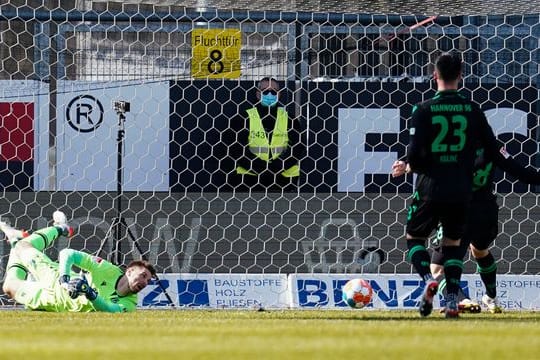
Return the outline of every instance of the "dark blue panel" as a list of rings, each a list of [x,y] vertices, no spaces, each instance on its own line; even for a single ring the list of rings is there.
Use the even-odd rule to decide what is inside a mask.
[[[177,280],[178,292],[178,297],[179,305],[192,306],[210,306],[208,290],[208,285],[206,280]]]
[[[19,161],[0,161],[0,189],[7,191],[34,191],[33,177],[34,167],[33,161],[17,162]]]

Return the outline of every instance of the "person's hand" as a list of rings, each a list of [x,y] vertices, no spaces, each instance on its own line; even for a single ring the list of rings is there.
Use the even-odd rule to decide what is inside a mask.
[[[84,275],[83,274],[81,279],[77,279],[78,281],[76,285],[77,290],[80,294],[84,294],[85,295],[87,299],[92,301],[96,299],[98,295],[97,291],[90,286],[87,281]]]
[[[71,280],[70,280],[67,286],[67,291],[70,297],[70,298],[75,299],[81,295],[83,294],[80,288],[81,286],[81,279],[76,278]]]
[[[60,276],[59,281],[61,287],[68,292],[71,298],[72,296],[70,292],[70,276],[66,274],[67,275],[64,275]]]
[[[80,278],[75,278],[69,281],[67,288],[68,293],[71,298],[74,299],[81,295],[85,295],[87,299],[92,301],[96,299],[98,294],[97,294],[96,290],[91,287],[88,283],[85,277]]]
[[[392,173],[391,171],[392,177],[397,177],[407,173],[407,167],[408,167],[407,163],[403,161],[398,160],[394,162],[392,166]]]

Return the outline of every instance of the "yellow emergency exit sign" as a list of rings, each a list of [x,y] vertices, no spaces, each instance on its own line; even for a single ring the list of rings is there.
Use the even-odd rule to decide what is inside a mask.
[[[238,29],[194,29],[192,32],[192,61],[191,66],[192,76],[196,78],[239,78],[241,73],[241,61],[240,57],[241,43],[241,31]]]

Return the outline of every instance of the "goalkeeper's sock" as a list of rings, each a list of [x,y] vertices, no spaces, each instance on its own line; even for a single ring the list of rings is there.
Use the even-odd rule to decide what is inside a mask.
[[[493,256],[490,251],[486,257],[476,259],[477,263],[477,270],[485,286],[486,290],[486,294],[492,299],[496,298],[496,283],[497,265]]]
[[[447,292],[449,294],[453,294],[458,295],[460,288],[460,279],[462,274],[463,268],[463,264],[461,250],[459,246],[443,246],[442,249],[444,256],[444,270],[446,282]]]
[[[6,273],[4,282],[7,283],[11,280],[26,280],[28,275],[28,271],[27,270],[23,265],[16,263],[15,263],[6,268]]]
[[[63,229],[59,227],[53,227],[49,227],[38,230],[34,232],[27,237],[21,240],[23,242],[27,242],[31,244],[36,250],[42,251],[48,247],[51,246],[54,241],[63,234]]]
[[[6,271],[5,278],[4,282],[7,283],[11,280],[26,280],[28,275],[28,271],[25,266],[21,264],[16,254],[14,249],[11,249],[7,265],[6,266]]]
[[[425,282],[426,281],[433,279],[430,268],[430,256],[425,246],[425,241],[421,239],[407,239],[408,253],[407,255],[408,259],[413,265],[417,272]]]

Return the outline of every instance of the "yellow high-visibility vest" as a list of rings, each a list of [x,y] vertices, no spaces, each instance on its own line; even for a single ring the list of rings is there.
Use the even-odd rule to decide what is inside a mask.
[[[263,125],[259,114],[256,108],[252,108],[247,111],[249,118],[249,131],[248,148],[252,153],[262,160],[269,162],[277,158],[287,149],[288,143],[288,115],[284,108],[277,108],[277,119],[272,134],[272,138],[270,142]],[[294,165],[280,173],[285,177],[294,177],[299,176],[300,169],[298,165]],[[256,174],[238,165],[237,170],[238,174],[252,175],[255,176]]]

